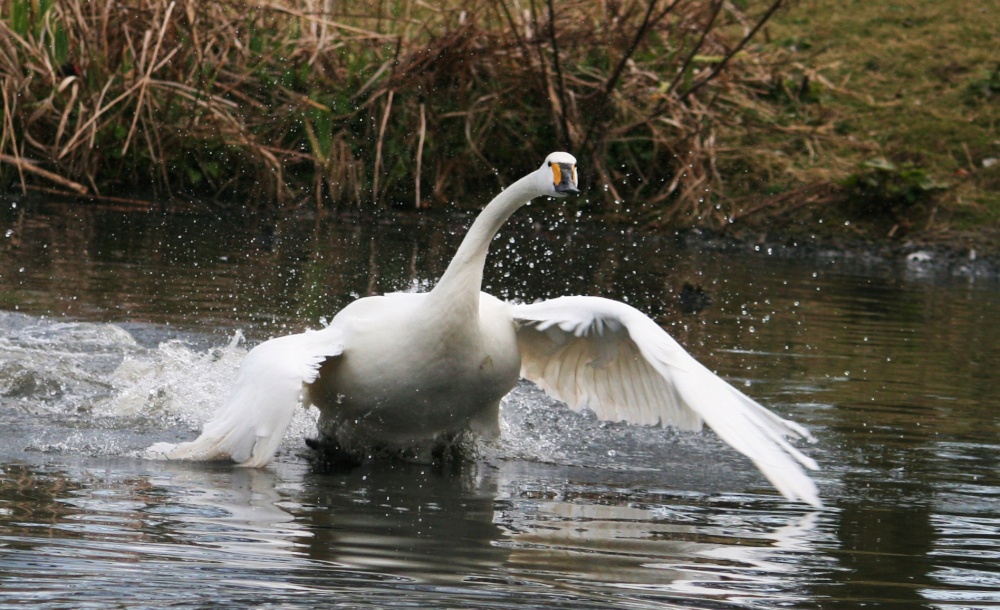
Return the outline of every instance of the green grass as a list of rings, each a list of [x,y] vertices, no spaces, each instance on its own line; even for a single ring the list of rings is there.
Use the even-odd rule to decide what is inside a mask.
[[[975,240],[977,234],[994,237],[1000,225],[1000,164],[984,168],[984,160],[1000,158],[1000,26],[1000,4],[973,0],[897,0],[881,2],[830,0],[799,0],[769,24],[770,39],[798,46],[792,59],[826,80],[820,91],[817,111],[834,126],[834,134],[823,143],[824,153],[810,164],[799,158],[798,170],[802,176],[819,175],[834,181],[850,180],[866,173],[865,163],[880,158],[923,171],[937,183],[949,186],[938,192],[928,192],[926,201],[901,212],[910,230],[929,237],[956,235]]]

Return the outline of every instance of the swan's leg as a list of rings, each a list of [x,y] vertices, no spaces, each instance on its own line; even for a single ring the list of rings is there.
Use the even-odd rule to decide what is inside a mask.
[[[439,438],[430,453],[432,464],[439,467],[451,464],[459,464],[469,459],[465,452],[466,447],[462,443],[461,439],[463,435],[459,433],[456,434],[449,434]]]
[[[306,438],[305,443],[313,452],[306,457],[314,467],[320,470],[334,470],[352,469],[361,465],[362,457],[354,453],[345,450],[336,439],[322,434],[319,438]]]
[[[500,400],[484,409],[471,419],[469,423],[469,429],[481,438],[490,441],[499,439],[500,433],[499,412]]]

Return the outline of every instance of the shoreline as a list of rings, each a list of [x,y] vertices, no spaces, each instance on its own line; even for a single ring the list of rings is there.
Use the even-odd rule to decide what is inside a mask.
[[[869,270],[885,269],[895,274],[936,281],[955,279],[966,279],[970,281],[1000,281],[1000,250],[982,251],[955,242],[906,240],[901,242],[876,243],[872,241],[840,236],[800,236],[759,233],[755,236],[746,235],[721,235],[700,229],[691,229],[674,232],[674,238],[685,247],[699,250],[740,253],[789,259],[809,260],[826,265],[835,263],[850,268],[863,268]]]
[[[629,231],[672,242],[685,249],[739,253],[788,259],[795,258],[826,265],[834,263],[854,268],[891,270],[895,273],[937,281],[959,278],[975,281],[1000,281],[1000,239],[990,240],[988,234],[957,234],[942,236],[916,234],[905,239],[863,237],[855,233],[838,234],[828,226],[814,232],[800,226],[794,230],[747,224],[723,232],[702,228],[643,228],[639,222],[605,215],[594,215],[577,221],[584,228],[610,223]],[[105,211],[125,214],[178,215],[210,216],[222,222],[241,216],[236,210],[213,209],[184,202],[175,207],[168,203],[149,208],[126,206],[114,203],[93,203],[79,204],[79,200],[0,195],[0,213],[32,215],[43,205],[71,206],[80,205],[89,211]],[[368,214],[353,210],[321,213],[322,219],[402,225],[453,224],[457,221],[474,218],[475,210],[461,208],[450,210],[377,210]],[[315,209],[299,209],[288,217],[298,221],[316,219]],[[0,242],[0,252],[8,250],[10,245]]]

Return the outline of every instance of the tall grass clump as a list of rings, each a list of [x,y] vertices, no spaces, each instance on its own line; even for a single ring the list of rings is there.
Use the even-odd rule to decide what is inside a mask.
[[[772,121],[761,100],[781,81],[771,48],[752,41],[782,1],[663,0],[445,0],[436,4],[409,0],[361,0],[350,3],[327,0],[107,0],[10,0],[0,15],[0,76],[3,115],[0,139],[0,179],[12,188],[44,188],[87,194],[199,198],[252,207],[335,206],[368,209],[396,205],[423,207],[506,185],[554,147],[569,150],[579,156],[591,204],[603,211],[619,211],[621,201],[664,222],[721,224],[734,213],[726,196],[727,172],[746,171],[745,152],[727,144]]]

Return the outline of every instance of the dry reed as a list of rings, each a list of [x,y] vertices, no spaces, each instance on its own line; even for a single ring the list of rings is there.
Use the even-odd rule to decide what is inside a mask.
[[[435,4],[410,0],[363,0],[349,5],[329,0],[108,0],[11,0],[0,20],[0,81],[4,116],[0,124],[0,178],[17,189],[41,183],[79,193],[213,199],[243,208],[330,204],[368,209],[392,205],[424,207],[506,184],[554,147],[570,150],[580,158],[592,205],[610,213],[629,206],[662,223],[720,225],[739,212],[725,195],[729,167],[747,153],[731,143],[775,120],[758,100],[775,87],[774,52],[751,42],[782,1],[732,3],[721,0],[450,0]]]

